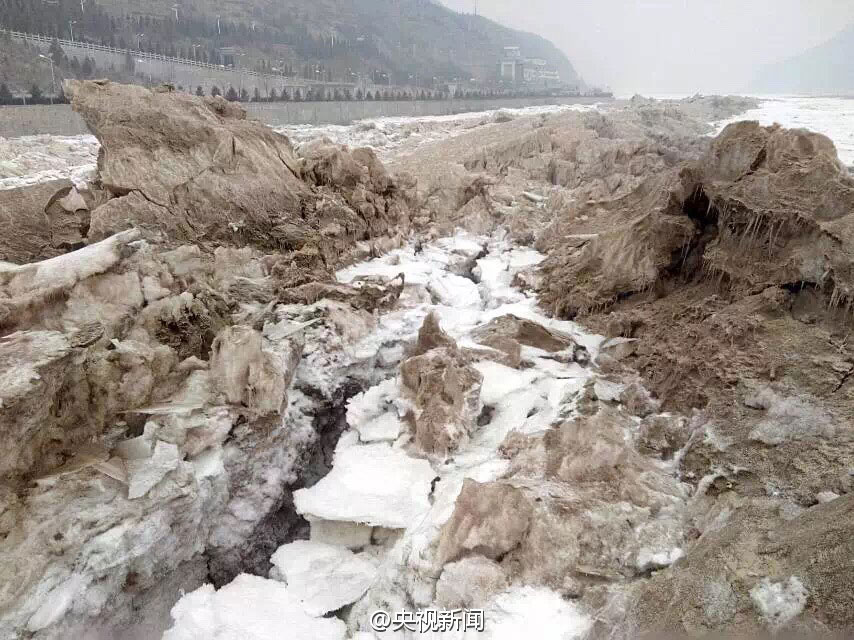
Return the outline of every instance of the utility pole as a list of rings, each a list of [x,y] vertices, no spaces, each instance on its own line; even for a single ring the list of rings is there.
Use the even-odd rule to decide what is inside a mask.
[[[50,64],[51,71],[52,77],[52,93],[50,99],[51,106],[53,104],[54,95],[56,95],[56,87],[54,67],[53,59],[50,57],[40,54],[39,53],[39,57],[47,60]]]
[[[74,42],[73,31],[73,26],[76,22],[77,21],[69,20],[70,35],[70,39],[72,43]]]
[[[138,33],[137,36],[137,50],[141,52],[141,38],[145,36],[145,34],[143,33]]]

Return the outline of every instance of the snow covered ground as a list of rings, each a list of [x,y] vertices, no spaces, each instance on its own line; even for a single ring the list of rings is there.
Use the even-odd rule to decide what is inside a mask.
[[[375,329],[350,346],[351,354],[364,362],[374,359],[390,364],[388,377],[350,400],[347,416],[349,428],[339,439],[331,472],[313,487],[295,492],[295,508],[311,522],[311,541],[298,541],[282,546],[272,558],[274,566],[269,579],[243,575],[217,592],[209,585],[185,596],[173,609],[174,625],[164,640],[253,639],[281,638],[284,630],[297,629],[319,639],[406,637],[514,639],[533,632],[538,638],[569,640],[581,637],[592,623],[588,613],[547,588],[513,587],[500,590],[481,603],[485,617],[484,632],[458,630],[444,633],[393,632],[373,633],[370,620],[374,612],[437,608],[435,555],[441,528],[451,516],[465,479],[489,482],[506,473],[509,462],[499,454],[499,446],[511,430],[533,434],[573,415],[578,394],[596,372],[573,362],[558,365],[553,355],[531,346],[522,347],[522,356],[534,366],[517,370],[486,358],[474,365],[483,377],[479,403],[492,409],[491,420],[468,437],[452,457],[428,456],[416,448],[403,422],[412,402],[401,392],[402,382],[393,365],[404,358],[403,345],[415,340],[426,316],[432,312],[459,347],[484,348],[473,340],[472,330],[509,313],[573,337],[594,356],[603,340],[570,322],[552,320],[540,312],[533,297],[513,286],[515,275],[534,268],[543,257],[530,249],[515,248],[502,237],[479,237],[461,232],[418,249],[408,246],[342,270],[336,275],[342,283],[404,274],[406,287],[395,310],[380,316]],[[296,376],[324,376],[329,369],[308,356]],[[476,590],[474,579],[462,570],[457,590]],[[473,261],[472,277],[465,277],[460,266]]]

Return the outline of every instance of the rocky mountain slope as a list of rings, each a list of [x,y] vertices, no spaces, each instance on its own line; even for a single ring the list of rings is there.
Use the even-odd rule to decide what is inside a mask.
[[[854,66],[851,62],[854,51],[854,25],[851,25],[826,42],[800,54],[764,67],[753,82],[753,89],[760,92],[771,93],[806,93],[849,94],[854,93]]]
[[[279,638],[284,625],[299,637],[370,640],[374,611],[484,608],[486,637],[627,638],[656,634],[827,632],[851,628],[852,459],[848,299],[852,280],[849,200],[854,182],[823,135],[739,122],[711,139],[709,123],[752,107],[752,100],[700,97],[672,104],[637,99],[620,107],[518,117],[507,113],[470,122],[471,130],[424,145],[414,135],[379,159],[371,150],[341,147],[322,137],[293,145],[222,101],[109,84],[79,83],[68,89],[102,146],[96,175],[85,184],[60,183],[0,191],[2,275],[3,445],[0,523],[0,637],[190,638]]]

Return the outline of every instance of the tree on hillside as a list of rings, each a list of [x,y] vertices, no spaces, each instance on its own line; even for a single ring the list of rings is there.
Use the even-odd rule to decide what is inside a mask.
[[[245,102],[249,101],[249,95],[248,91],[244,88],[241,88],[239,95],[239,98],[238,98],[240,102]]]
[[[230,86],[226,92],[225,97],[228,101],[238,101],[239,97],[235,89]]]
[[[278,99],[278,95],[276,90],[277,89],[273,88],[269,91],[268,97],[268,101],[270,102],[274,102]]]
[[[221,95],[221,91],[218,87],[214,85],[211,89],[211,96],[216,97]]]
[[[355,100],[360,101],[364,99],[364,96],[362,91],[361,88],[357,88],[356,92],[355,93]]]
[[[86,78],[91,77],[94,72],[94,65],[89,57],[87,56],[82,64],[81,69],[81,74]]]
[[[6,84],[2,83],[0,86],[0,104],[6,105],[11,104],[14,98],[11,92]]]
[[[44,101],[42,91],[37,84],[33,84],[30,91],[30,95],[29,100],[31,104],[40,104]]]
[[[284,102],[289,102],[291,98],[290,94],[287,89],[283,88],[282,91],[281,96],[281,100]]]
[[[260,91],[258,87],[255,87],[252,99],[253,102],[261,102],[261,95]]]
[[[300,88],[296,88],[293,93],[293,101],[298,102],[302,101],[302,96]]]
[[[58,41],[58,39],[54,38],[50,46],[49,50],[49,54],[55,65],[59,66],[63,60],[64,53]]]
[[[196,96],[200,97],[204,97],[205,94],[202,85],[198,85],[196,91]]]

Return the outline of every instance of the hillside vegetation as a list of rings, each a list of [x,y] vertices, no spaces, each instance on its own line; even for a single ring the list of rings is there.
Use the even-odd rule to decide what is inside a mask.
[[[352,81],[361,79],[380,84],[410,84],[424,86],[457,80],[487,82],[495,77],[502,46],[520,46],[525,56],[546,59],[568,84],[582,84],[571,63],[551,42],[533,34],[512,30],[479,16],[458,14],[433,1],[419,0],[185,0],[177,5],[171,0],[75,0],[59,0],[51,4],[26,0],[0,0],[0,26],[68,38],[73,28],[75,38],[116,46],[135,48],[219,64],[230,64],[265,71],[282,71],[289,75],[321,80]]]

